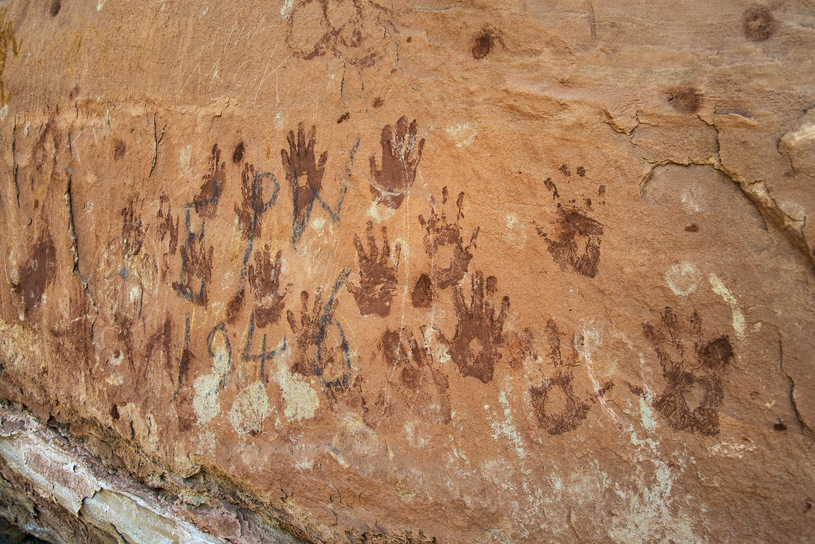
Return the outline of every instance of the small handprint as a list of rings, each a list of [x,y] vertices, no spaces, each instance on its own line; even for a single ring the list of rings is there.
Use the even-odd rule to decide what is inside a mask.
[[[281,293],[280,286],[282,259],[282,251],[278,251],[273,262],[270,255],[269,245],[267,245],[260,251],[256,251],[254,256],[255,266],[250,265],[248,269],[249,283],[251,287],[255,303],[254,317],[256,325],[260,330],[268,325],[277,323],[281,316],[285,305],[284,299],[288,293],[288,287]]]
[[[480,227],[473,233],[467,246],[464,246],[459,222],[463,215],[462,208],[465,194],[461,191],[456,202],[457,208],[457,215],[454,223],[449,223],[443,208],[440,217],[436,212],[435,200],[431,200],[431,212],[429,220],[425,220],[421,214],[418,219],[420,223],[425,229],[424,241],[425,251],[433,259],[441,247],[451,246],[453,250],[449,266],[438,266],[434,261],[432,272],[432,282],[437,289],[444,289],[459,282],[463,278],[467,271],[469,263],[473,256],[470,250],[475,248],[475,243]],[[446,205],[448,198],[448,192],[445,186],[442,191],[442,205]]]
[[[226,180],[225,163],[220,162],[221,151],[216,143],[212,150],[210,160],[210,169],[208,173],[203,176],[204,183],[201,185],[199,194],[193,198],[193,203],[196,211],[202,218],[209,219],[213,218],[216,214],[219,198]]]
[[[590,218],[579,208],[563,206],[558,208],[555,237],[546,239],[547,249],[563,270],[573,271],[593,279],[598,271],[600,256],[600,244],[603,231],[603,226],[595,220]]]
[[[407,117],[403,116],[397,121],[395,131],[390,124],[383,128],[381,137],[382,157],[381,169],[378,165],[375,155],[371,155],[370,160],[371,174],[375,182],[371,187],[371,191],[378,201],[395,210],[399,208],[407,191],[414,183],[419,162],[420,162],[425,140],[421,139],[417,142],[416,136],[418,125],[416,119],[408,125]]]
[[[452,359],[457,365],[462,376],[470,376],[480,379],[484,384],[489,383],[492,379],[496,362],[501,358],[498,348],[502,341],[502,330],[510,305],[509,296],[503,297],[499,314],[495,316],[495,307],[489,299],[494,297],[497,292],[497,279],[493,276],[489,276],[486,281],[486,293],[489,298],[485,299],[485,286],[482,272],[478,271],[472,275],[472,290],[471,305],[467,307],[460,287],[456,286],[453,295],[453,300],[458,321],[455,334],[451,342],[442,336],[442,341],[447,345]]]
[[[316,127],[312,125],[307,142],[303,124],[299,123],[296,141],[294,131],[290,131],[287,137],[290,151],[281,150],[282,163],[286,171],[286,178],[292,188],[293,198],[293,239],[295,243],[303,231],[314,203],[322,186],[322,182],[328,153],[324,151],[318,162],[315,157]]]
[[[643,324],[645,336],[652,342],[667,383],[663,393],[655,399],[654,406],[674,430],[696,432],[706,435],[716,435],[719,431],[718,410],[722,403],[724,394],[722,377],[733,356],[733,349],[726,335],[710,341],[702,341],[701,318],[695,310],[685,326],[681,324],[676,314],[670,307],[666,307],[662,317],[664,331],[649,324]],[[693,341],[693,350],[687,349],[681,338],[684,332]]]
[[[204,240],[204,230],[203,226],[198,233],[189,230],[189,210],[187,216],[187,227],[186,240],[180,251],[182,260],[181,275],[181,281],[171,283],[172,287],[177,291],[178,295],[206,308],[208,302],[207,285],[211,280],[213,257],[213,246],[206,248]]]
[[[240,207],[235,203],[234,210],[238,217],[238,222],[243,240],[252,240],[260,235],[262,228],[262,212],[266,206],[263,200],[263,189],[261,181],[255,172],[254,166],[246,162],[241,173],[241,190],[243,199]]]
[[[354,297],[362,315],[374,314],[383,317],[389,316],[392,301],[398,285],[397,274],[401,252],[401,244],[397,243],[395,247],[396,258],[395,263],[391,263],[391,252],[386,227],[382,226],[383,245],[381,255],[378,250],[374,236],[372,221],[368,221],[367,226],[368,249],[367,254],[359,237],[355,234],[354,239],[360,267],[360,285],[349,284],[348,288]]]
[[[305,376],[314,375],[319,376],[330,393],[345,390],[350,386],[350,350],[341,326],[333,319],[337,303],[336,294],[351,272],[346,270],[341,273],[332,289],[328,302],[324,306],[321,288],[317,290],[311,312],[308,308],[309,295],[305,290],[301,294],[301,313],[299,323],[291,310],[287,310],[287,319],[292,331],[295,335],[298,354],[292,370]],[[329,341],[330,333],[336,329],[335,342]]]

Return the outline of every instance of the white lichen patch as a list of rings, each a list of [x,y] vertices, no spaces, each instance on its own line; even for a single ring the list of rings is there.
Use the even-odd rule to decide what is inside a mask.
[[[289,370],[287,351],[279,357],[274,379],[280,388],[285,403],[284,414],[290,421],[299,421],[313,418],[319,406],[319,398],[317,393],[301,375],[293,373]]]
[[[696,290],[701,279],[701,275],[691,263],[685,262],[675,264],[666,272],[664,277],[667,284],[674,293],[679,296],[687,296]]]
[[[268,417],[271,412],[266,389],[264,385],[261,381],[256,381],[240,392],[233,403],[229,416],[233,427],[239,434],[256,433],[261,432],[263,421]]]
[[[457,147],[469,146],[474,140],[477,134],[477,130],[468,122],[446,127],[445,126],[445,131],[449,134],[456,144]]]
[[[193,401],[193,407],[198,419],[199,424],[206,424],[220,413],[219,391],[227,373],[230,371],[230,365],[229,354],[223,346],[217,350],[213,360],[213,364],[214,368],[212,373],[196,378],[193,383],[195,394]]]

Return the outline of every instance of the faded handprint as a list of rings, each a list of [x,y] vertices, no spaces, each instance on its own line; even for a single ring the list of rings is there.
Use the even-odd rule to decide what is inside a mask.
[[[458,321],[455,334],[451,342],[442,336],[442,341],[447,345],[452,359],[457,365],[462,376],[471,376],[477,378],[486,384],[492,380],[496,362],[501,358],[498,348],[502,341],[501,333],[510,305],[509,296],[503,296],[500,313],[495,316],[495,308],[490,299],[495,297],[497,290],[497,279],[493,276],[489,276],[486,281],[486,300],[483,273],[477,270],[472,277],[472,293],[470,307],[467,306],[459,286],[456,286],[453,295],[453,300]]]
[[[420,162],[425,140],[421,139],[417,142],[416,136],[418,125],[416,119],[408,125],[407,117],[403,116],[397,121],[395,131],[390,124],[383,128],[381,137],[382,157],[381,169],[378,165],[375,155],[371,155],[370,160],[371,174],[375,183],[371,185],[371,191],[378,201],[395,210],[399,208],[404,198],[405,194],[414,183],[419,162]]]
[[[368,221],[367,226],[368,249],[367,254],[359,238],[355,233],[354,240],[360,265],[360,285],[349,284],[348,288],[354,297],[362,315],[374,314],[383,317],[390,315],[390,305],[398,285],[397,273],[401,251],[401,244],[397,243],[395,247],[396,258],[395,263],[391,263],[391,252],[386,227],[382,226],[383,244],[381,255],[378,250],[374,236],[372,221]]]
[[[324,151],[318,162],[315,157],[316,127],[312,126],[306,143],[306,136],[301,122],[298,127],[297,139],[295,140],[294,131],[290,131],[287,137],[290,151],[281,150],[282,163],[286,171],[286,178],[292,188],[293,198],[293,240],[295,244],[304,230],[314,203],[322,186],[322,182],[328,153]]]
[[[409,405],[411,410],[419,413],[427,419],[446,424],[451,421],[451,406],[447,391],[449,384],[446,376],[434,368],[428,349],[424,345],[420,346],[410,329],[402,327],[396,330],[386,329],[379,346],[384,360],[388,367],[398,373],[398,383],[396,387]]]
[[[190,231],[190,216],[188,208],[186,218],[186,240],[180,251],[182,261],[181,274],[181,281],[173,282],[172,286],[179,295],[199,305],[206,306],[208,301],[207,285],[211,280],[213,257],[213,247],[205,248],[203,225],[198,233]]]
[[[600,245],[603,227],[599,222],[586,216],[584,211],[574,207],[563,206],[558,208],[555,237],[546,239],[547,249],[563,270],[570,270],[593,279],[598,271],[600,256]]]
[[[196,211],[202,218],[209,219],[215,216],[220,195],[226,180],[225,163],[220,162],[221,151],[216,143],[212,150],[210,160],[210,169],[208,173],[203,176],[204,183],[201,185],[199,194],[193,198],[193,204]]]
[[[706,435],[716,435],[719,431],[718,410],[723,401],[724,391],[722,377],[733,356],[733,350],[728,338],[724,335],[709,341],[702,340],[701,319],[698,313],[694,311],[686,326],[681,324],[676,314],[669,306],[662,315],[663,330],[650,324],[643,324],[644,335],[652,342],[667,383],[663,393],[656,398],[653,404],[656,409],[668,422],[674,430],[696,432]],[[681,340],[682,335],[687,335],[693,343],[692,349]]]
[[[257,327],[261,329],[268,325],[277,323],[281,316],[285,305],[284,299],[288,293],[288,287],[281,293],[280,286],[282,259],[282,251],[278,251],[273,262],[270,253],[269,246],[267,245],[260,251],[256,251],[254,256],[255,266],[250,265],[248,271],[249,283],[251,287],[255,304],[254,317]]]
[[[342,327],[333,319],[337,303],[336,294],[351,272],[346,270],[341,273],[332,289],[328,302],[323,306],[322,291],[318,288],[311,311],[307,310],[309,295],[305,290],[301,294],[301,310],[299,324],[292,310],[287,310],[287,319],[292,331],[296,335],[297,357],[292,370],[305,376],[314,375],[320,377],[327,389],[332,392],[346,390],[350,384],[350,351]],[[329,340],[330,333],[334,332],[336,328],[335,343]]]
[[[444,289],[459,282],[465,275],[472,256],[471,249],[475,249],[475,243],[480,227],[473,233],[467,246],[464,246],[459,222],[463,215],[462,208],[465,194],[461,191],[456,202],[457,208],[457,215],[454,223],[449,223],[443,208],[440,217],[436,212],[435,200],[431,200],[431,212],[429,220],[425,220],[423,216],[419,215],[419,221],[426,231],[424,238],[425,251],[434,261],[432,271],[432,284],[439,289]],[[448,266],[440,266],[435,263],[435,258],[440,249],[446,246],[452,247],[452,255]],[[445,186],[442,191],[442,205],[446,205],[448,198],[448,192]],[[429,300],[429,297],[414,297],[414,300]]]

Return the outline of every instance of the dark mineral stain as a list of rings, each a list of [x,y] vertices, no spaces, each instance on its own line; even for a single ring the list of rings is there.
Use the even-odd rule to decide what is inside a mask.
[[[49,12],[52,17],[55,17],[60,12],[61,6],[61,0],[52,0],[50,7]]]
[[[573,376],[569,371],[558,371],[549,381],[537,386],[532,386],[529,390],[534,411],[540,425],[544,429],[551,435],[559,435],[575,429],[585,420],[590,409],[591,405],[581,400],[575,393],[572,386]],[[547,410],[547,401],[552,401],[550,396],[556,387],[560,388],[565,398],[564,405],[557,414]]]
[[[19,282],[11,284],[12,290],[23,298],[25,313],[27,317],[34,309],[40,305],[46,287],[53,282],[56,272],[56,250],[53,242],[49,234],[44,233],[34,246],[26,264],[19,272]]]
[[[39,207],[39,200],[37,199],[35,199],[34,204],[34,210],[37,210]]]
[[[701,106],[702,100],[701,92],[693,88],[686,88],[684,89],[675,89],[667,93],[666,99],[673,109],[680,113],[691,114],[697,112]]]
[[[427,308],[431,306],[433,298],[433,292],[431,278],[426,274],[422,273],[416,283],[411,295],[412,305],[417,308]]]
[[[112,404],[111,406],[110,413],[111,418],[115,420],[118,420],[120,416],[118,410],[118,408],[116,404]]]
[[[476,378],[486,384],[492,380],[495,366],[501,357],[497,347],[502,343],[502,330],[510,305],[509,296],[503,296],[500,312],[496,315],[496,308],[491,300],[494,296],[497,289],[497,279],[493,276],[488,277],[486,283],[488,297],[485,298],[485,284],[482,272],[478,271],[472,275],[471,303],[467,306],[459,285],[455,286],[453,301],[458,321],[454,337],[451,341],[442,336],[442,341],[447,345],[452,359],[457,366],[462,376]]]
[[[694,311],[685,328],[671,307],[666,307],[662,317],[664,330],[649,324],[643,324],[644,334],[651,342],[658,357],[667,384],[663,392],[654,402],[654,406],[674,430],[694,432],[710,436],[718,434],[719,430],[718,410],[723,400],[724,390],[722,377],[733,356],[732,347],[726,335],[708,342],[701,340],[701,317]],[[687,344],[682,340],[683,332],[689,336]]]
[[[382,230],[383,243],[381,253],[379,252],[374,235],[372,221],[367,222],[367,252],[358,236],[354,235],[354,242],[358,256],[360,281],[359,285],[349,283],[348,288],[354,297],[362,315],[376,315],[382,317],[389,315],[398,284],[397,274],[401,250],[401,244],[395,244],[395,263],[391,259],[391,250],[387,235],[387,228],[383,225]]]
[[[766,6],[755,5],[745,10],[742,20],[742,29],[745,37],[752,42],[760,42],[765,41],[774,35],[776,22],[771,12]]]
[[[337,123],[338,124],[342,123],[344,121],[349,119],[350,118],[350,114],[349,112],[345,112],[343,115],[338,118]]]
[[[699,228],[697,224],[693,224],[686,226],[684,230],[687,232],[698,232],[699,230]]]
[[[572,176],[571,175],[571,172],[569,167],[567,164],[563,164],[559,169],[560,172],[564,175],[568,177]]]
[[[210,160],[210,171],[203,176],[204,183],[201,185],[199,194],[194,197],[193,201],[196,212],[202,217],[209,219],[215,216],[220,195],[223,190],[226,179],[225,163],[220,162],[221,151],[216,143],[212,150]]]
[[[282,250],[278,250],[273,261],[268,244],[263,249],[255,252],[254,257],[255,264],[249,266],[249,283],[251,287],[255,303],[254,315],[256,326],[261,329],[270,324],[274,324],[278,322],[285,306],[285,299],[288,289],[281,291]]]
[[[603,226],[597,221],[586,216],[583,212],[576,208],[563,206],[558,208],[556,227],[556,234],[552,237],[545,239],[550,253],[563,270],[573,271],[593,279],[598,271],[600,256],[600,243],[603,232]]]
[[[777,421],[773,426],[774,431],[780,432],[788,430],[786,424],[781,421]]]
[[[373,103],[373,107],[375,108],[379,108],[383,106],[384,104],[384,100],[380,97],[378,97],[374,99]]]
[[[581,177],[585,177],[586,171],[586,170],[583,166],[579,166],[577,169],[577,175]]]
[[[242,141],[237,144],[234,150],[232,158],[232,162],[235,164],[239,164],[242,160],[244,156],[245,150],[244,142]]]
[[[600,185],[598,189],[598,196],[604,196],[606,193],[606,186],[604,185]]]
[[[480,60],[486,57],[492,51],[494,37],[491,31],[485,29],[477,34],[474,39],[471,51],[473,58]]]
[[[114,160],[117,161],[125,155],[126,151],[126,145],[121,139],[117,138],[114,141]]]

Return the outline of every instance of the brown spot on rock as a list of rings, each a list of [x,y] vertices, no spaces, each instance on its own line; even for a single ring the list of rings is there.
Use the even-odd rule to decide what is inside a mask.
[[[483,28],[474,38],[471,53],[473,57],[478,60],[485,58],[492,50],[496,41],[500,41],[500,37],[495,30],[488,28]]]
[[[742,21],[742,27],[744,35],[750,42],[760,42],[765,41],[774,35],[775,25],[775,20],[770,10],[764,6],[756,5],[747,9],[744,13]]]
[[[114,160],[117,161],[125,155],[126,151],[126,145],[121,139],[117,138],[114,141]]]
[[[245,147],[242,141],[237,144],[233,153],[232,160],[233,163],[236,164],[240,163],[244,156],[245,151]]]
[[[432,286],[432,282],[429,275],[422,273],[416,283],[411,295],[412,305],[417,308],[427,308],[431,305],[433,297]]]
[[[56,271],[56,250],[51,236],[46,233],[34,246],[30,256],[24,267],[19,273],[19,283],[12,283],[12,290],[22,297],[26,316],[41,304],[42,297],[48,285],[52,284]]]
[[[687,226],[686,226],[684,230],[687,232],[698,232],[699,228],[697,224],[692,224]]]
[[[776,422],[773,426],[774,431],[778,432],[782,432],[787,430],[787,428],[786,424],[781,421]]]
[[[53,0],[50,5],[49,12],[52,17],[55,17],[60,12],[61,6],[61,0]]]
[[[700,108],[702,101],[702,97],[700,92],[693,88],[687,88],[683,89],[675,89],[668,92],[665,98],[670,106],[679,113],[689,114],[696,113]]]
[[[374,99],[373,106],[375,108],[379,108],[383,106],[384,104],[384,100],[380,97],[378,97]]]

